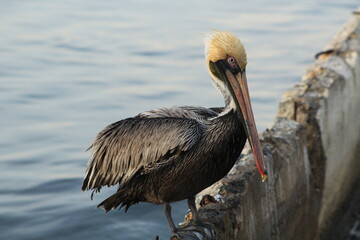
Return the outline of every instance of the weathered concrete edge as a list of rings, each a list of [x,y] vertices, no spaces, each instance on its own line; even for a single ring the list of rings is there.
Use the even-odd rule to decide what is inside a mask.
[[[356,153],[359,145],[360,133],[360,54],[360,17],[354,17],[347,23],[326,47],[324,53],[320,55],[314,65],[310,67],[300,83],[284,95],[280,104],[279,115],[295,120],[303,125],[308,131],[307,137],[310,156],[310,163],[312,167],[312,182],[322,195],[320,199],[314,198],[311,206],[319,206],[317,238],[323,238],[330,230],[333,234],[336,230],[330,228],[340,218],[342,213],[337,210],[352,198],[351,191],[359,178],[360,168],[360,162]],[[319,156],[315,155],[319,151],[323,151]],[[314,135],[320,135],[319,139]],[[317,146],[320,141],[321,146]],[[290,109],[294,111],[291,114]]]
[[[336,209],[346,201],[355,181],[359,178],[359,162],[355,155],[360,125],[360,88],[359,40],[360,36],[359,18],[353,18],[324,50],[333,50],[320,55],[318,60],[306,73],[301,82],[285,93],[280,104],[278,118],[272,128],[263,133],[263,146],[269,169],[269,181],[262,184],[253,162],[252,155],[248,149],[246,153],[226,178],[199,194],[200,198],[203,194],[211,194],[221,201],[215,204],[209,204],[200,210],[202,217],[212,224],[218,239],[315,239],[325,235],[331,223],[324,220],[335,216]],[[351,138],[342,145],[342,140],[334,141],[340,137],[348,137],[350,133]],[[336,192],[332,191],[332,184],[341,183],[335,187]],[[335,171],[342,168],[341,175]],[[347,126],[353,126],[349,133]],[[343,99],[343,104],[336,106]],[[336,153],[335,157],[331,155]]]

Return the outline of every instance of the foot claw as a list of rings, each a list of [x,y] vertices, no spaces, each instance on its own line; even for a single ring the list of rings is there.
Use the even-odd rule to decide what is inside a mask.
[[[202,223],[202,222],[198,223],[194,223],[192,220],[190,223],[184,226],[178,228],[176,234],[174,234],[171,238],[171,240],[215,240],[214,233],[210,225]]]

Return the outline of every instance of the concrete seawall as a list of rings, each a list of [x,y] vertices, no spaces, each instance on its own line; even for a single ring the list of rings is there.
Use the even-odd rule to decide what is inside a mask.
[[[240,161],[236,164],[227,177],[200,193],[198,198],[208,194],[220,200],[216,203],[210,203],[200,208],[200,216],[212,225],[216,234],[216,239],[285,239],[342,239],[349,231],[353,220],[351,213],[357,213],[360,209],[360,154],[360,16],[356,15],[340,31],[308,70],[299,83],[285,93],[280,103],[278,115],[272,128],[262,133],[262,144],[269,172],[269,180],[263,184],[256,169],[251,151],[247,147]]]

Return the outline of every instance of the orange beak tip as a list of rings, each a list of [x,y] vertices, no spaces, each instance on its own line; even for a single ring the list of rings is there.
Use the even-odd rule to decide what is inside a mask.
[[[268,175],[266,169],[264,173],[262,176],[262,182],[264,182],[268,179]]]

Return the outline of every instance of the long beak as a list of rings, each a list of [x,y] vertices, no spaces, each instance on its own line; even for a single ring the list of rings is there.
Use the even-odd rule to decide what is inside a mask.
[[[257,131],[252,109],[247,83],[246,75],[245,71],[241,73],[242,72],[238,72],[235,76],[231,71],[227,69],[225,71],[226,76],[228,79],[235,95],[241,110],[245,123],[249,141],[252,149],[258,170],[262,177],[262,182],[266,181],[267,177],[267,171],[265,165],[264,157],[260,145],[259,137]]]

